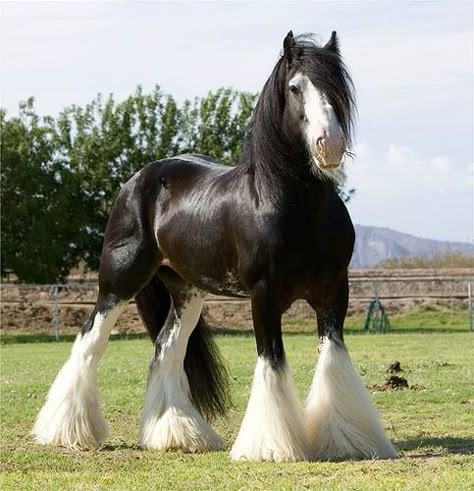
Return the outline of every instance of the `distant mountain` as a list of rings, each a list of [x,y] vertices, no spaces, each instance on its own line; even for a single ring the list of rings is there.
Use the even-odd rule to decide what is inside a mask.
[[[375,266],[385,259],[400,257],[429,257],[449,251],[472,255],[474,252],[472,244],[466,243],[441,241],[428,239],[424,239],[392,230],[388,228],[355,225],[356,235],[356,240],[355,247],[351,263],[351,268],[370,268]]]

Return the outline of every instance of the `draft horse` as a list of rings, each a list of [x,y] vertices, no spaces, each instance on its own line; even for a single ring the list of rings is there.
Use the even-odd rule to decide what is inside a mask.
[[[354,230],[346,208],[336,190],[341,164],[351,145],[355,105],[352,81],[341,57],[335,31],[324,47],[307,36],[294,37],[290,31],[284,41],[283,51],[261,93],[242,146],[240,164],[229,169],[206,156],[191,154],[151,162],[134,175],[119,192],[106,229],[99,271],[99,293],[95,309],[77,337],[69,359],[60,371],[32,430],[38,442],[80,449],[102,445],[107,435],[107,426],[99,407],[97,388],[97,367],[114,325],[125,304],[135,297],[141,317],[154,343],[155,351],[150,367],[139,437],[142,448],[173,449],[196,452],[223,448],[223,441],[209,424],[210,417],[225,410],[227,393],[226,369],[201,315],[205,293],[250,297],[256,343],[257,361],[247,409],[231,453],[232,459],[288,461],[396,457],[395,450],[386,437],[368,393],[352,365],[343,340],[343,325],[348,303],[348,267],[354,244]],[[320,355],[304,410],[297,399],[282,340],[281,316],[296,299],[305,299],[316,312]]]

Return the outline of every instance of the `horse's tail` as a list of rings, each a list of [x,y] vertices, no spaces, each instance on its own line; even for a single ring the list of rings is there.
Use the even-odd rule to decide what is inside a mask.
[[[228,373],[223,359],[216,344],[211,331],[201,314],[197,324],[189,338],[184,363],[184,368],[188,378],[191,398],[199,412],[208,419],[224,414],[230,402],[229,379]],[[153,342],[155,341],[165,322],[171,307],[171,297],[164,283],[155,275],[145,288],[136,297],[137,308]]]
[[[189,381],[192,399],[198,409],[208,420],[216,416],[225,414],[230,402],[229,378],[225,363],[210,329],[201,314],[196,327],[189,338],[184,364],[185,370]]]

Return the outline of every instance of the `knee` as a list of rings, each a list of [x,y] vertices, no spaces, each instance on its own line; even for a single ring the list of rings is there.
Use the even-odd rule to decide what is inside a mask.
[[[285,366],[286,360],[283,343],[282,340],[273,339],[268,342],[257,347],[257,353],[259,357],[263,358],[275,369],[282,368]]]

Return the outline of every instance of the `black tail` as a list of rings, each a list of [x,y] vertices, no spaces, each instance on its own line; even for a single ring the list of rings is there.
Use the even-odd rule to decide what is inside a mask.
[[[201,314],[197,325],[189,338],[184,366],[189,381],[192,399],[198,409],[208,420],[216,416],[225,414],[230,402],[229,377],[227,369],[211,331]]]
[[[159,333],[165,322],[171,306],[171,297],[163,282],[155,275],[149,283],[139,292],[135,298],[138,311],[141,318],[154,344]]]
[[[184,368],[188,377],[192,399],[199,412],[208,419],[224,414],[230,403],[229,376],[224,362],[221,356],[210,329],[205,322],[201,314],[197,325],[189,339],[184,364]],[[171,297],[163,282],[155,275],[150,282],[136,297],[136,303],[141,318],[146,327],[153,342],[155,341],[166,320],[171,304]]]

